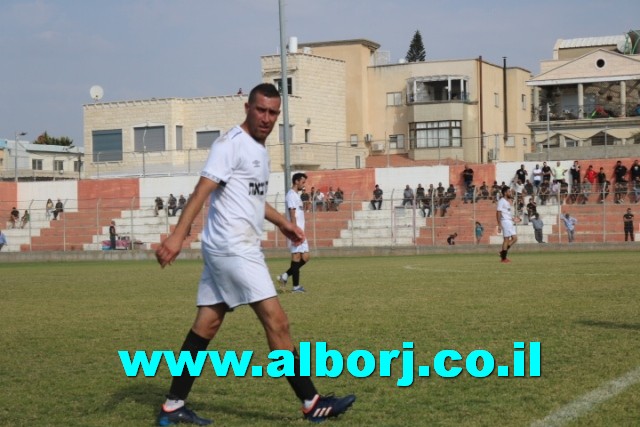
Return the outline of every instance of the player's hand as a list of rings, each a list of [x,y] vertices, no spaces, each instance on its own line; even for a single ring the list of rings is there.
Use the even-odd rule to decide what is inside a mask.
[[[519,223],[521,222],[521,218],[517,216],[516,215],[513,219],[514,224],[515,223]]]
[[[178,237],[172,234],[162,242],[160,246],[156,251],[156,257],[158,262],[163,269],[166,266],[171,264],[177,257],[181,250],[182,246],[182,241]]]
[[[292,222],[285,221],[279,228],[284,235],[290,240],[291,240],[294,245],[300,245],[306,238],[303,230],[296,226],[291,223]]]

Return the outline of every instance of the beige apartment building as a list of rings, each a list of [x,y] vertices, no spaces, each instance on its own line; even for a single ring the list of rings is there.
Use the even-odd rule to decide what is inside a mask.
[[[289,94],[290,158],[292,168],[308,170],[356,168],[364,167],[368,156],[400,154],[416,160],[454,159],[463,162],[520,161],[531,149],[531,130],[526,126],[531,120],[531,89],[526,85],[531,76],[528,70],[487,63],[480,58],[473,59],[391,64],[375,42],[363,39],[301,44],[292,39],[287,57],[287,86]],[[83,106],[86,171],[89,176],[139,175],[143,176],[194,173],[201,169],[212,141],[224,131],[243,120],[247,93],[228,96],[99,102]],[[267,141],[273,171],[284,170],[284,147],[282,117],[279,128]],[[262,80],[282,85],[279,54],[261,57]]]
[[[639,152],[640,134],[640,31],[631,31],[618,36],[592,37],[557,41],[553,51],[553,59],[541,61],[541,72],[526,83],[533,88],[533,103],[534,109],[533,122],[529,124],[536,144],[535,152],[526,156],[528,160],[552,159],[557,160],[637,156]]]

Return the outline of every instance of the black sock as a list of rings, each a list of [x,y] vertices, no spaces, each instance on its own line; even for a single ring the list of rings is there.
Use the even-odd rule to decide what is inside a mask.
[[[293,276],[299,267],[297,262],[291,261],[290,263],[290,267],[286,272],[287,275],[289,276]]]
[[[506,259],[507,254],[507,250],[503,250],[500,252],[500,256],[502,260]]]
[[[296,349],[293,349],[294,361],[294,370],[295,376],[288,376],[286,377],[290,385],[301,402],[308,400],[312,400],[317,393],[317,391],[310,377],[306,376],[300,376],[300,360],[299,355]]]
[[[185,367],[181,375],[177,377],[173,377],[169,393],[167,397],[173,400],[186,400],[196,378],[189,375],[189,370]],[[182,346],[181,351],[189,351],[193,360],[195,360],[198,352],[206,350],[210,341],[211,340],[201,337],[191,330],[189,331]]]
[[[300,269],[302,266],[302,261],[298,261],[298,262],[293,263],[296,264],[296,268],[294,270],[292,275],[293,279],[293,286],[295,287],[299,286]]]

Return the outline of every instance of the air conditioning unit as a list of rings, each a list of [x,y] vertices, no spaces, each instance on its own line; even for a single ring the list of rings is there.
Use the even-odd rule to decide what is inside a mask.
[[[377,142],[372,144],[372,151],[379,151],[377,152],[383,151],[385,150],[385,146],[384,142]]]
[[[487,156],[489,161],[493,161],[498,159],[498,150],[490,149],[489,149],[487,153]]]
[[[370,134],[365,134],[364,139],[366,143],[369,143],[373,141],[373,136]]]

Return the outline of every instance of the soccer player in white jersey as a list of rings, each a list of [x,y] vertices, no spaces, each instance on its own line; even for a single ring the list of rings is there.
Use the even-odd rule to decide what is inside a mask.
[[[294,242],[288,239],[287,241],[291,254],[291,261],[290,268],[284,273],[278,276],[277,279],[283,286],[286,286],[288,278],[292,276],[293,284],[293,292],[305,292],[305,289],[299,283],[300,268],[306,264],[310,259],[308,243],[306,239],[301,243]],[[287,218],[293,225],[298,227],[304,231],[305,221],[303,205],[299,193],[303,188],[307,178],[307,175],[303,173],[295,173],[292,178],[292,188],[287,192],[285,200],[285,213]]]
[[[343,414],[355,401],[353,394],[342,398],[319,395],[309,376],[300,376],[300,359],[290,336],[288,319],[279,301],[260,248],[264,218],[276,225],[287,238],[298,244],[304,241],[304,232],[293,224],[266,202],[270,169],[265,143],[279,117],[281,101],[279,91],[272,84],[260,84],[252,90],[245,105],[246,119],[242,124],[231,129],[214,142],[200,178],[174,230],[162,243],[156,252],[157,261],[163,268],[176,260],[191,224],[208,197],[210,206],[202,238],[202,251],[204,266],[198,289],[196,318],[183,343],[181,351],[190,352],[194,361],[199,351],[205,351],[222,324],[226,314],[241,305],[250,305],[264,327],[270,350],[290,350],[294,358],[294,375],[286,378],[302,403],[304,419],[316,422]],[[157,419],[158,424],[163,426],[181,423],[208,425],[212,421],[200,417],[184,405],[196,377],[191,377],[185,367],[181,375],[173,378],[167,399],[161,409]]]
[[[507,258],[508,250],[516,243],[517,239],[515,226],[515,222],[519,222],[519,218],[513,216],[511,208],[511,200],[513,200],[512,190],[507,186],[503,186],[501,190],[502,196],[498,202],[497,206],[496,217],[499,229],[502,230],[504,241],[503,239],[502,249],[500,253],[501,263],[508,263],[511,261]]]

